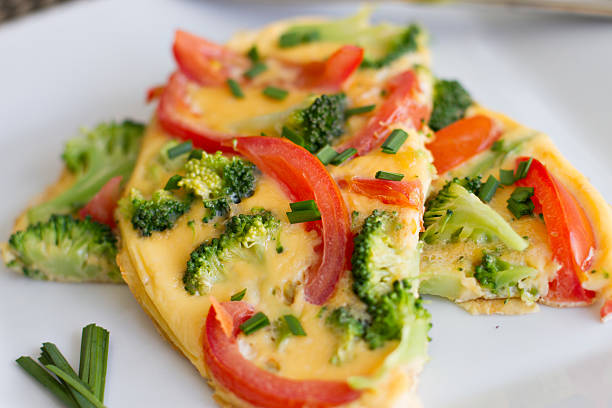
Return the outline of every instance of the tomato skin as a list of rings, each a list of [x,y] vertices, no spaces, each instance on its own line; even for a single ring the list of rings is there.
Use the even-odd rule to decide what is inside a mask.
[[[460,120],[436,132],[434,140],[426,144],[433,156],[434,160],[434,164],[439,174],[442,174],[456,167],[481,152],[489,148],[501,135],[501,130],[490,117],[482,115],[476,115],[471,117]]]
[[[173,135],[186,140],[191,140],[195,146],[209,152],[221,151],[232,152],[232,148],[222,143],[237,136],[238,135],[229,134],[212,130],[206,127],[206,125],[198,121],[199,115],[195,113],[189,108],[186,97],[189,82],[188,78],[179,71],[173,73],[164,89],[157,108],[157,118],[162,128],[167,132]]]
[[[299,72],[297,76],[295,85],[302,88],[313,89],[324,91],[335,91],[339,90],[343,84],[360,65],[363,59],[364,51],[362,48],[352,45],[345,45],[340,48],[331,55],[327,60],[308,63],[300,67]]]
[[[431,107],[418,102],[416,98],[420,88],[416,74],[411,70],[407,70],[391,78],[387,84],[387,97],[362,129],[346,143],[339,148],[340,151],[350,148],[355,148],[360,156],[365,154],[381,145],[393,129],[391,125],[395,124],[406,123],[415,129],[421,129],[423,123],[427,121],[431,112]]]
[[[173,46],[173,53],[176,61],[181,71],[185,76],[203,86],[222,86],[228,78],[234,77],[238,78],[249,67],[250,63],[248,58],[232,51],[226,47],[208,41],[202,38],[178,29],[175,34],[175,40]]]
[[[377,199],[386,204],[396,205],[404,207],[413,207],[421,211],[423,207],[424,196],[422,186],[420,180],[404,181],[397,181],[367,178],[361,177],[352,177],[347,183],[350,190],[356,193]]]
[[[161,85],[160,86],[156,86],[152,87],[147,91],[146,96],[146,104],[150,103],[155,100],[160,98],[163,94],[165,86]]]
[[[350,388],[346,382],[338,381],[306,380],[298,380],[286,379],[259,368],[240,354],[236,338],[239,332],[239,325],[252,316],[255,312],[252,306],[244,302],[237,302],[225,302],[220,305],[233,317],[233,328],[232,335],[228,337],[223,330],[217,316],[215,306],[209,309],[202,338],[205,362],[209,371],[216,381],[239,398],[257,407],[274,408],[297,408],[301,407],[316,408],[332,407],[348,403],[359,398],[361,393]]]
[[[593,302],[595,297],[595,292],[583,288],[581,281],[586,280],[586,273],[592,264],[594,251],[596,247],[595,238],[591,225],[584,211],[571,193],[557,180],[552,176],[540,161],[533,159],[526,177],[516,182],[518,186],[534,188],[534,195],[532,199],[541,209],[548,233],[550,243],[554,258],[561,266],[555,278],[549,282],[549,292],[544,300],[549,304],[559,306],[570,306],[587,305]],[[529,158],[523,157],[517,159],[517,164],[529,160]]]
[[[122,176],[117,176],[110,179],[92,198],[78,213],[79,217],[83,219],[89,215],[94,221],[105,224],[114,229],[116,225],[114,217],[114,212],[117,207],[117,203],[121,195],[122,190],[120,186],[122,180]]]
[[[612,299],[607,299],[601,309],[600,312],[601,321],[603,322],[608,321],[611,317],[612,319]]]
[[[350,221],[348,211],[337,185],[331,177],[322,163],[305,149],[283,138],[255,136],[237,138],[232,143],[237,151],[256,165],[261,171],[275,179],[284,189],[292,201],[300,201],[314,199],[321,214],[321,220],[308,223],[320,233],[322,238],[321,261],[310,269],[305,286],[306,300],[314,304],[320,305],[326,302],[333,293],[340,277],[349,267],[352,250],[352,238],[350,230]]]

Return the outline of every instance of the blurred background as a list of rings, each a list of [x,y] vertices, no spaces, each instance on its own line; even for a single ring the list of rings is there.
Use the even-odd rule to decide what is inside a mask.
[[[562,13],[574,13],[588,15],[612,17],[612,0],[405,0],[405,2],[420,3],[430,3],[440,6],[451,3],[462,3],[476,5],[483,5],[497,7],[518,7]],[[76,0],[0,0],[0,23],[55,5],[69,1],[78,1]],[[276,0],[278,2],[287,2],[300,3],[300,0]],[[253,0],[245,0],[240,3],[246,3],[253,2]],[[266,0],[265,3],[273,3],[274,0]],[[226,0],[218,0],[218,2],[223,2]],[[321,0],[315,0],[315,1],[324,2]],[[307,3],[313,2],[310,0]]]

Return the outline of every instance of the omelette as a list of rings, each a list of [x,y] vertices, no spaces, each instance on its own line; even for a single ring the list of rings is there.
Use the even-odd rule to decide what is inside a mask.
[[[425,124],[431,110],[433,85],[425,34],[418,26],[369,25],[367,11],[334,23],[311,19],[283,21],[254,32],[241,33],[222,46],[178,30],[173,48],[178,67],[164,86],[152,89],[150,99],[159,98],[156,114],[148,126],[137,163],[117,212],[121,243],[117,262],[131,291],[167,339],[192,362],[213,388],[215,398],[222,406],[391,406],[396,403],[415,404],[416,379],[426,358],[430,318],[419,297],[419,243],[424,201],[435,171],[425,144],[430,131]],[[341,28],[349,26],[358,34],[355,38],[346,39]]]

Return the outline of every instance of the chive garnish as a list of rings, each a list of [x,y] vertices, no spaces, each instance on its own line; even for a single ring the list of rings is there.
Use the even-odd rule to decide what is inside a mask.
[[[357,150],[354,148],[349,148],[338,154],[337,155],[333,160],[332,158],[331,164],[337,166],[341,164],[357,153]]]
[[[52,393],[66,405],[71,408],[80,408],[79,405],[68,390],[66,386],[50,374],[30,357],[22,356],[15,361],[31,376]]]
[[[229,78],[227,81],[228,86],[230,90],[234,97],[239,98],[239,99],[244,98],[244,94],[239,84],[236,80]]]
[[[535,206],[531,198],[534,194],[534,187],[517,187],[513,192],[510,197],[507,201],[507,207],[509,211],[513,214],[516,219],[518,219],[524,215],[529,215],[533,214]]]
[[[303,32],[288,32],[281,35],[279,39],[279,46],[282,48],[286,48],[296,46],[303,43],[307,43],[312,42],[318,40],[320,36],[319,32],[315,30]]]
[[[400,173],[387,172],[383,171],[379,171],[375,174],[375,178],[378,179],[395,181],[399,181],[403,179],[404,175]]]
[[[167,155],[169,159],[173,159],[186,153],[191,151],[193,148],[192,141],[186,141],[184,142],[179,144],[167,150]]]
[[[106,375],[109,341],[109,332],[104,328],[91,324],[83,328],[82,337],[79,376],[84,382],[88,384],[94,394],[100,401],[104,400],[105,379]]]
[[[345,111],[345,118],[347,118],[354,115],[357,115],[365,113],[370,112],[375,109],[376,105],[372,104],[373,105],[367,105],[358,107],[350,108]]]
[[[321,220],[321,213],[317,210],[307,209],[309,210],[303,210],[288,212],[286,214],[291,224],[307,222]]]
[[[500,183],[508,186],[514,184],[515,180],[514,179],[514,174],[513,170],[501,169],[500,170],[499,175],[500,179]]]
[[[338,154],[330,145],[327,145],[323,147],[316,153],[316,157],[325,165],[328,165]]]
[[[318,210],[318,208],[315,201],[313,200],[304,200],[306,201],[294,202],[290,203],[290,207],[292,211],[311,210]]]
[[[482,186],[478,194],[479,198],[484,202],[490,202],[500,184],[500,183],[494,176],[490,175],[487,180]]]
[[[258,50],[256,46],[255,45],[251,47],[247,53],[248,58],[254,63],[255,63],[259,62],[260,58]]]
[[[274,99],[278,100],[282,100],[286,98],[288,94],[288,91],[284,89],[276,87],[271,86],[267,86],[263,91],[262,93],[267,96]]]
[[[87,401],[97,408],[105,408],[105,407],[88,388],[86,384],[81,381],[78,377],[74,377],[62,370],[58,366],[52,365],[46,365],[45,367],[66,383],[72,389]],[[79,404],[82,406],[87,406],[82,403]]]
[[[262,328],[268,326],[270,322],[267,316],[263,312],[258,312],[249,319],[243,323],[239,326],[241,330],[245,335],[249,335]]]
[[[389,136],[381,146],[384,153],[391,154],[396,154],[407,139],[408,135],[404,130],[400,129],[394,129]]]
[[[283,126],[281,134],[281,136],[291,141],[295,144],[301,146],[305,145],[304,144],[304,140],[301,135],[298,134],[289,128],[285,126]]]
[[[167,182],[164,188],[164,190],[170,191],[171,190],[175,190],[179,188],[178,183],[183,177],[179,175],[173,175]]]
[[[306,336],[306,333],[298,319],[295,316],[291,315],[284,315],[283,318],[287,324],[288,327],[292,334],[296,336]]]
[[[244,289],[232,295],[230,298],[231,301],[239,301],[243,299],[246,293],[247,289],[245,287]]]
[[[517,187],[513,192],[510,197],[514,200],[520,202],[525,202],[527,199],[531,198],[534,194],[534,188],[532,187]]]
[[[252,79],[254,78],[266,70],[267,70],[267,67],[263,62],[259,61],[250,66],[252,67],[244,73],[244,76],[248,78],[248,79]]]
[[[528,161],[526,161],[520,162],[516,171],[515,177],[515,181],[517,181],[526,177],[531,165],[532,161],[533,161],[533,157],[530,157]]]

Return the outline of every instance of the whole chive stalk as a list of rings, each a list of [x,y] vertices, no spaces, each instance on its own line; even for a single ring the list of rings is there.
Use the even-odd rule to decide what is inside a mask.
[[[69,408],[80,408],[80,407],[66,386],[60,382],[30,357],[22,356],[15,361],[31,376],[42,385],[46,388],[60,400]]]
[[[87,402],[97,408],[105,408],[102,402],[99,401],[95,396],[88,388],[86,384],[81,381],[78,377],[74,377],[71,375],[65,372],[58,367],[54,365],[47,365],[46,368],[53,373],[59,378],[65,382],[71,389],[82,397]],[[86,406],[80,402],[81,407]]]
[[[100,401],[104,401],[105,377],[106,377],[109,339],[109,335],[108,331],[94,324],[90,324],[83,329],[79,372],[79,376],[82,381],[89,385],[93,393]]]

